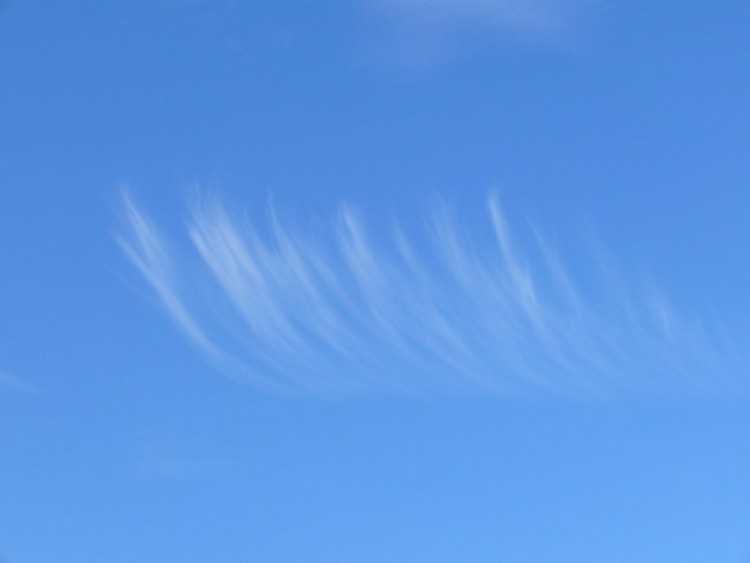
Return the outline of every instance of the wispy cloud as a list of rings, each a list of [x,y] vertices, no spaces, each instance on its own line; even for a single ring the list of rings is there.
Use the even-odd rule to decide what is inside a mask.
[[[462,48],[477,41],[486,44],[488,40],[513,38],[521,41],[539,43],[559,43],[567,40],[579,30],[593,0],[371,0],[370,7],[385,25],[386,36],[381,43],[381,49],[385,54],[407,63],[431,63],[453,55]]]
[[[512,228],[496,195],[487,200],[485,230],[457,221],[448,205],[438,204],[429,215],[428,228],[414,234],[395,224],[387,237],[374,237],[361,213],[344,204],[330,227],[317,235],[286,227],[271,206],[266,225],[258,226],[231,214],[215,199],[205,198],[192,208],[187,225],[188,251],[178,254],[141,209],[125,193],[124,206],[128,227],[119,242],[177,326],[219,369],[236,378],[268,389],[319,393],[382,390],[413,392],[461,388],[516,393],[536,390],[560,394],[608,393],[630,389],[653,390],[710,388],[719,352],[696,322],[688,322],[653,284],[639,283],[615,268],[615,261],[597,250],[586,265],[573,273],[557,250],[533,224],[522,238]]]
[[[118,242],[133,264],[155,291],[161,303],[183,331],[203,350],[208,353],[216,353],[216,347],[204,334],[183,303],[181,299],[172,258],[164,240],[156,228],[135,206],[123,190],[123,203],[130,230],[128,238],[118,238]]]
[[[6,372],[0,371],[0,390],[4,389],[24,392],[29,393],[33,393],[37,391],[35,387],[29,382],[14,375],[12,375]]]
[[[142,459],[133,466],[137,474],[144,477],[152,477],[182,482],[194,481],[221,472],[225,465],[220,461],[189,458],[179,458],[164,456]]]

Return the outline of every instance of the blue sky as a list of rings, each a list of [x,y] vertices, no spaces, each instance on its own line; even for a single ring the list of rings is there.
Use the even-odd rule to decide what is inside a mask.
[[[748,247],[747,233],[750,127],[747,23],[750,8],[731,2],[658,3],[588,0],[369,0],[317,2],[202,0],[44,2],[12,0],[0,4],[0,261],[0,560],[14,562],[160,561],[746,561],[750,554],[750,451],[742,437],[747,426]]]

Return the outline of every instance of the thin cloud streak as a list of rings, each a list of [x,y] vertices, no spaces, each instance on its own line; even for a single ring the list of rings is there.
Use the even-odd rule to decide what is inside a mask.
[[[0,370],[0,390],[9,390],[27,393],[37,393],[38,389],[34,385],[23,379]]]
[[[580,30],[583,22],[591,12],[591,5],[595,0],[369,0],[373,12],[385,25],[385,35],[381,45],[381,53],[392,60],[414,64],[433,63],[453,56],[465,46],[477,40],[485,43],[493,38],[513,38],[524,42],[539,43],[555,43],[566,42]]]
[[[216,460],[210,460],[162,456],[143,459],[134,464],[135,472],[144,477],[152,477],[181,482],[191,482],[218,474],[224,469],[225,464]]]
[[[564,25],[573,11],[581,4],[581,0],[381,0],[375,3],[379,9],[389,11],[401,17],[428,22],[434,25],[454,26],[473,25],[520,30],[527,32],[549,32]]]
[[[124,252],[154,290],[169,314],[190,338],[195,343],[207,353],[216,353],[216,347],[204,334],[196,322],[183,304],[178,292],[173,270],[172,259],[161,236],[155,227],[135,206],[128,196],[127,192],[123,191],[123,203],[130,230],[130,235],[127,240],[123,237],[118,238],[118,242]]]
[[[716,370],[718,353],[700,328],[683,321],[663,293],[634,284],[613,267],[613,260],[600,257],[585,274],[588,291],[583,292],[561,255],[533,225],[528,249],[513,230],[496,195],[487,199],[487,229],[482,235],[459,223],[445,203],[434,207],[426,232],[409,235],[397,224],[388,240],[375,242],[362,216],[349,205],[342,205],[333,226],[316,241],[310,234],[284,226],[271,205],[265,230],[231,216],[216,199],[205,198],[192,208],[187,227],[190,250],[181,261],[146,215],[125,192],[123,199],[128,231],[119,238],[120,245],[177,326],[223,373],[267,390],[327,394],[375,391],[442,392],[459,389],[517,394],[538,392],[575,396],[610,394],[624,391],[697,390],[710,386],[709,369]]]

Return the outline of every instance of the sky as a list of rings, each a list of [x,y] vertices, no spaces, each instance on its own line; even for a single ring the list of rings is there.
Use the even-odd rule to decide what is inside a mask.
[[[69,1],[7,0],[0,5],[0,561],[9,563],[323,561],[740,562],[750,561],[750,449],[743,437],[748,426],[750,271],[746,215],[750,206],[749,7],[737,2],[628,2],[613,0],[363,0],[307,2],[246,0]]]

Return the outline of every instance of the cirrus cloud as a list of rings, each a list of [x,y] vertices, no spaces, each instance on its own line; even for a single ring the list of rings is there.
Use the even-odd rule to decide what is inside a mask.
[[[595,252],[584,270],[572,273],[557,249],[532,225],[524,245],[511,226],[496,195],[487,199],[486,231],[469,230],[444,203],[433,207],[425,232],[409,234],[396,224],[387,237],[373,237],[362,212],[343,204],[329,228],[316,235],[285,226],[271,206],[265,228],[228,212],[216,198],[204,198],[190,210],[185,240],[187,252],[179,252],[126,193],[123,200],[128,227],[118,240],[129,259],[153,290],[169,317],[217,369],[237,379],[275,392],[340,393],[375,391],[417,392],[462,389],[510,393],[541,392],[566,395],[614,393],[625,390],[704,389],[719,372],[718,349],[698,323],[688,322],[653,284],[637,284],[615,268],[613,260]]]

